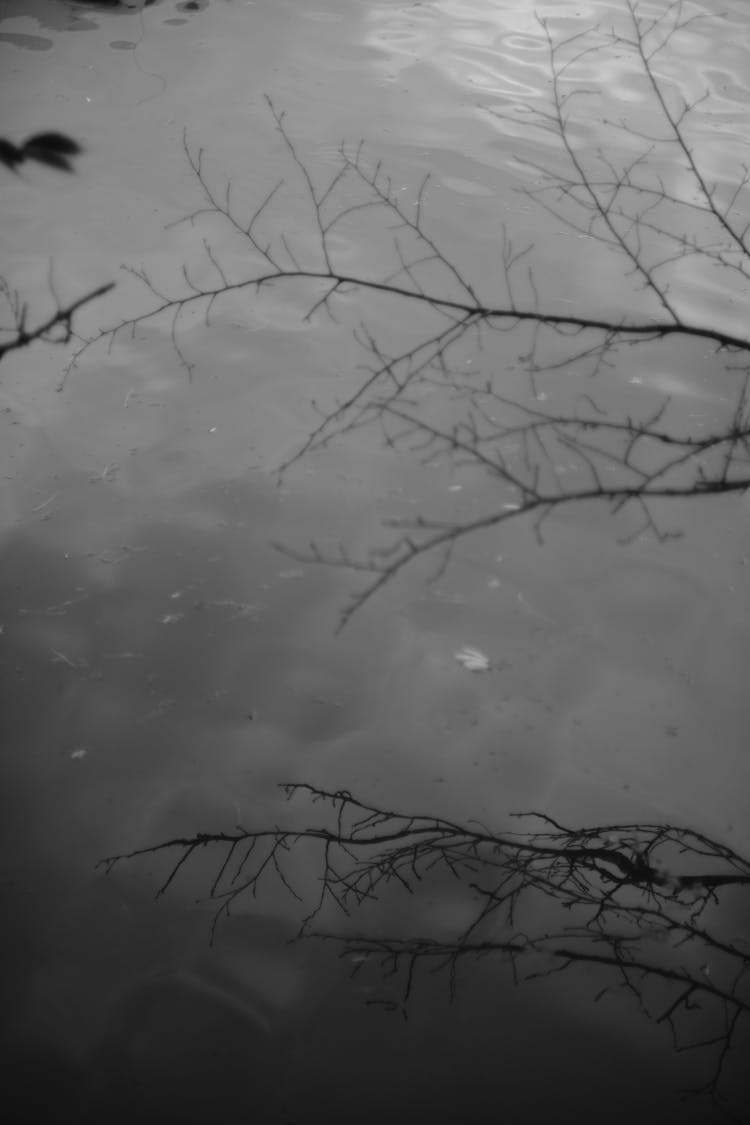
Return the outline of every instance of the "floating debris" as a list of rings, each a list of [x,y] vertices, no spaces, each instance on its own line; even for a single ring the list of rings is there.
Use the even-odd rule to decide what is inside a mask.
[[[491,665],[490,659],[480,650],[469,646],[465,646],[454,653],[454,658],[468,670],[474,672],[484,672],[489,670]]]

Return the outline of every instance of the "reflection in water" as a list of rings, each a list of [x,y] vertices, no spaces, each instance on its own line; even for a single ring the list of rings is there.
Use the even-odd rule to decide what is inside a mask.
[[[59,396],[61,357],[40,347],[2,365],[2,774],[3,888],[3,1036],[23,1110],[53,1114],[73,1102],[81,1120],[203,1120],[229,1114],[239,1103],[267,1122],[378,1120],[459,1121],[494,1103],[522,1120],[557,1119],[666,1119],[685,1073],[650,1028],[636,1044],[629,1012],[585,1006],[566,989],[514,992],[506,978],[480,965],[450,1009],[438,981],[425,985],[407,1023],[363,1001],[399,997],[373,973],[350,982],[325,949],[288,945],[299,916],[287,895],[269,890],[209,946],[201,867],[153,904],[158,867],[105,879],[91,868],[98,857],[182,833],[277,821],[289,811],[276,787],[290,778],[352,791],[385,804],[502,822],[515,807],[549,803],[574,820],[674,816],[735,839],[745,830],[747,616],[743,608],[742,536],[733,509],[685,517],[689,535],[680,545],[618,547],[591,513],[571,513],[540,552],[524,533],[472,549],[434,586],[405,581],[336,639],[332,632],[348,587],[335,573],[303,571],[270,550],[270,539],[365,538],[383,512],[445,496],[438,472],[428,487],[362,440],[308,462],[284,492],[267,475],[297,447],[315,415],[310,400],[330,401],[362,356],[339,324],[303,321],[304,297],[275,290],[249,311],[243,297],[212,333],[188,326],[193,382],[175,360],[167,326],[156,324],[74,370]],[[567,298],[621,300],[604,267],[570,269],[570,244],[512,191],[522,158],[549,161],[552,144],[487,113],[544,104],[548,58],[531,3],[308,4],[156,3],[144,14],[91,5],[7,0],[0,25],[4,103],[14,139],[52,128],[80,136],[88,150],[78,178],[64,185],[37,177],[2,184],[9,275],[42,300],[52,254],[65,292],[116,276],[121,258],[166,279],[190,249],[188,224],[170,226],[200,205],[182,150],[183,131],[260,200],[282,174],[280,138],[269,135],[261,94],[271,92],[322,165],[331,166],[340,139],[367,136],[405,188],[434,173],[425,212],[490,293],[499,276],[487,231],[508,220],[536,238],[553,286],[565,277]],[[711,176],[726,187],[747,111],[746,63],[735,40],[745,9],[730,3],[728,16],[687,34],[722,109],[699,135]],[[672,361],[626,374],[710,417],[716,383],[707,357],[673,352]],[[382,924],[429,930],[460,924],[463,909],[448,878],[429,897],[380,915]],[[588,81],[612,100],[602,113],[640,105],[641,91],[624,65],[602,74],[592,56]],[[684,282],[685,301],[735,320],[720,280],[691,273]],[[573,32],[621,10],[612,4],[548,4],[539,10]],[[378,254],[353,229],[340,231],[337,248],[356,271]],[[489,653],[492,671],[472,677],[452,657],[465,644]],[[165,79],[147,107],[140,64]],[[611,138],[593,118],[581,133],[592,150]],[[314,865],[303,855],[295,872],[304,887],[317,886]],[[115,308],[125,316],[134,292],[119,284]],[[704,1107],[686,1106],[681,1120],[706,1121]]]
[[[196,851],[213,856],[213,866],[202,874],[220,913],[234,909],[251,895],[265,897],[269,874],[299,900],[304,933],[334,938],[356,974],[364,968],[387,970],[391,981],[401,982],[401,997],[388,998],[388,1006],[404,1012],[427,972],[449,974],[453,988],[464,965],[479,960],[510,964],[517,982],[563,977],[570,991],[588,986],[637,998],[641,1016],[658,1027],[667,1020],[677,1042],[702,1043],[707,1085],[693,1088],[731,1098],[730,1058],[740,1058],[744,1037],[746,948],[734,931],[732,894],[740,894],[750,879],[750,861],[702,833],[670,824],[609,824],[604,828],[566,826],[542,813],[528,812],[505,830],[371,804],[344,792],[303,785],[290,787],[290,806],[306,806],[300,819],[287,810],[283,825],[188,836],[107,861],[110,872],[144,858],[164,860],[163,891],[187,868],[193,868]],[[395,905],[405,892],[437,907],[421,934]],[[292,862],[297,850],[318,854],[319,889],[305,894]],[[442,903],[445,884],[452,884],[453,896]]]

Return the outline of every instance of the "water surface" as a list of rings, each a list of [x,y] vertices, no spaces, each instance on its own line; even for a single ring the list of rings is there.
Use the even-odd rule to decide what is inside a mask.
[[[298,779],[395,806],[502,824],[513,809],[540,808],[577,822],[675,819],[747,849],[748,524],[746,503],[733,498],[680,506],[681,540],[660,544],[642,536],[624,547],[605,511],[573,508],[552,523],[542,546],[522,523],[467,543],[436,585],[405,572],[336,634],[354,580],[344,572],[303,566],[273,550],[273,542],[376,543],[382,518],[423,507],[444,516],[492,502],[492,484],[383,449],[376,433],[354,435],[276,475],[318,420],[313,403],[331,404],[364,358],[351,331],[365,314],[373,330],[396,342],[413,329],[412,310],[350,294],[342,304],[345,320],[306,316],[309,292],[278,287],[228,303],[212,325],[184,318],[179,337],[191,374],[177,356],[166,319],[90,348],[66,374],[66,350],[41,344],[6,358],[0,377],[4,866],[3,1025],[21,1103],[54,1115],[73,1105],[84,1119],[228,1120],[239,1104],[265,1122],[474,1119],[490,1103],[529,1123],[549,1114],[592,1121],[605,1101],[610,1121],[670,1114],[692,1070],[625,1005],[593,1006],[581,984],[516,990],[501,966],[472,969],[452,1008],[439,981],[426,982],[407,1022],[363,1001],[395,995],[376,975],[350,980],[328,947],[291,945],[300,914],[282,889],[243,905],[209,948],[210,910],[200,867],[154,904],[158,866],[95,871],[98,858],[182,833],[284,821],[279,783]],[[181,221],[203,204],[184,141],[253,209],[282,176],[291,182],[282,222],[303,247],[310,220],[264,96],[271,96],[306,162],[318,174],[334,167],[340,143],[363,140],[407,194],[430,173],[423,214],[450,256],[490,295],[500,282],[496,234],[504,222],[520,240],[533,237],[545,299],[611,316],[639,297],[612,258],[576,239],[517,192],[525,160],[558,161],[551,139],[506,123],[544,104],[550,89],[540,15],[561,35],[619,18],[621,4],[439,3],[157,1],[143,10],[41,0],[0,2],[3,131],[17,139],[52,128],[79,138],[87,150],[74,177],[37,167],[0,174],[3,274],[42,311],[51,261],[56,292],[67,297],[114,278],[116,294],[86,311],[77,327],[87,336],[139,310],[146,295],[122,263],[170,286],[184,261],[207,272],[195,226]],[[746,12],[740,2],[705,6],[706,23],[684,45],[701,63],[699,78],[681,55],[672,75],[688,97],[711,90],[700,150],[717,183],[730,183],[738,168],[726,154],[747,123]],[[735,378],[704,346],[664,345],[621,358],[621,385],[672,396],[685,418],[724,418]],[[620,106],[647,106],[646,92],[625,63],[607,70],[592,56],[589,84],[602,89],[601,116],[582,123],[582,145],[625,144],[601,123]],[[676,284],[685,311],[734,331],[740,321],[733,283],[686,265]],[[413,931],[447,932],[455,922],[450,884],[419,902],[383,906],[384,920]],[[374,268],[391,246],[354,222],[340,228],[338,251],[353,273]],[[492,674],[472,677],[453,657],[468,642],[491,655]],[[227,267],[243,267],[235,242],[218,228],[211,233]],[[513,341],[498,341],[486,362],[514,369]],[[710,1121],[709,1109],[687,1102],[682,1120]]]

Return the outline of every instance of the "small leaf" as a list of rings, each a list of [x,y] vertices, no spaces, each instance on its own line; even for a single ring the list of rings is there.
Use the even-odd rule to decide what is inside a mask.
[[[474,672],[484,672],[490,670],[490,660],[481,650],[468,646],[464,646],[454,654],[454,658],[468,670]]]
[[[55,132],[46,132],[36,134],[26,140],[24,147],[27,150],[30,146],[39,147],[49,151],[72,156],[81,154],[83,149],[75,140],[63,134]]]
[[[24,147],[23,156],[24,159],[32,159],[55,169],[68,172],[72,172],[73,168],[68,157],[64,155],[51,151],[35,147],[28,150]]]
[[[83,150],[77,142],[65,135],[53,132],[32,135],[22,146],[22,159],[32,159],[38,162],[62,171],[73,172],[73,167],[70,158],[80,154]]]
[[[14,170],[16,165],[23,162],[24,157],[23,152],[11,142],[4,138],[0,138],[0,163],[4,164],[8,169]]]

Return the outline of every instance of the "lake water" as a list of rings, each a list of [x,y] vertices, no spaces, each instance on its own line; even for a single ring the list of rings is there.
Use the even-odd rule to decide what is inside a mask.
[[[424,511],[445,520],[492,503],[492,485],[476,473],[385,446],[376,430],[353,431],[294,464],[279,483],[277,469],[300,449],[324,408],[350,392],[365,355],[353,333],[362,320],[389,347],[409,338],[415,310],[352,291],[308,320],[310,289],[282,284],[223,303],[210,323],[188,313],[175,329],[167,316],[94,344],[67,370],[74,349],[40,343],[5,357],[0,374],[3,1008],[7,1095],[30,1119],[291,1122],[543,1120],[714,1120],[712,1106],[678,1099],[696,1064],[620,997],[594,1005],[595,977],[514,987],[506,968],[486,962],[469,970],[452,1006],[441,978],[426,979],[404,1019],[366,1001],[397,997],[397,985],[377,975],[350,977],[330,946],[290,942],[300,921],[296,902],[278,887],[240,904],[209,946],[211,911],[199,868],[154,901],[162,869],[157,862],[119,866],[107,878],[96,861],[176,835],[284,823],[283,782],[301,780],[394,807],[504,825],[511,811],[536,809],[579,824],[671,820],[748,851],[750,606],[748,505],[739,495],[684,503],[663,515],[684,537],[659,543],[603,509],[573,506],[550,521],[542,544],[522,521],[465,541],[435,584],[425,569],[404,570],[337,631],[358,576],[303,564],[273,547],[341,543],[361,552],[383,540],[382,520]],[[206,174],[231,187],[246,220],[281,178],[278,223],[300,254],[316,252],[307,201],[265,98],[271,97],[299,154],[316,177],[334,174],[340,143],[364,142],[408,201],[429,172],[422,214],[450,258],[486,292],[499,283],[502,223],[519,243],[533,239],[536,277],[553,300],[615,319],[645,299],[611,256],[573,234],[516,189],[530,178],[522,163],[559,160],[550,137],[506,123],[547,104],[550,67],[539,15],[557,38],[622,19],[621,1],[392,0],[159,0],[144,8],[42,0],[0,0],[0,132],[16,140],[54,128],[86,146],[72,176],[27,163],[18,177],[0,166],[2,274],[30,303],[30,324],[49,309],[49,276],[63,301],[115,279],[116,291],[83,311],[75,326],[84,338],[139,312],[150,296],[129,270],[145,270],[163,293],[180,283],[183,262],[197,284],[210,276],[204,235],[227,271],[243,270],[238,241],[216,223],[182,222],[206,203],[185,155],[203,148]],[[707,0],[668,73],[687,98],[710,94],[699,128],[702,156],[717,183],[732,182],[750,113],[747,6]],[[727,416],[737,377],[705,343],[678,341],[618,355],[614,383],[672,398],[680,418],[707,426]],[[586,81],[601,92],[601,111],[580,125],[582,148],[628,145],[609,121],[625,104],[648,124],[648,94],[622,55],[592,61]],[[686,267],[675,289],[686,315],[740,333],[747,287]],[[383,909],[384,924],[405,933],[449,933],[457,907],[448,884]],[[336,231],[337,259],[350,275],[378,269],[393,241],[354,215]],[[514,377],[521,343],[506,337],[460,355],[468,371],[490,364]],[[472,675],[454,657],[467,643],[490,656],[491,671]],[[302,858],[301,879],[314,887],[315,864]]]

